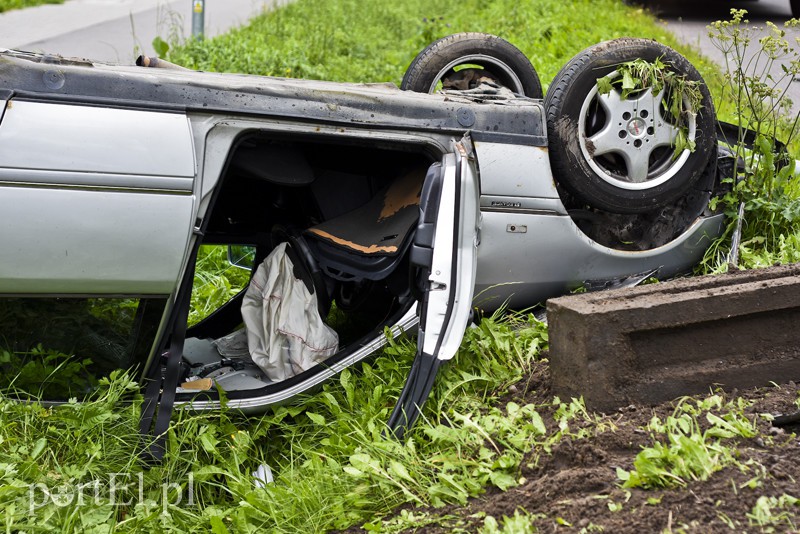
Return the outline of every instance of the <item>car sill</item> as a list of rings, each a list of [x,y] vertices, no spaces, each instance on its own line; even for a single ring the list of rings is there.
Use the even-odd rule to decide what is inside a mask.
[[[334,375],[366,358],[386,344],[385,338],[381,333],[370,342],[354,353],[329,367],[322,370],[310,378],[278,392],[245,399],[229,399],[226,407],[248,413],[260,413],[268,406],[282,403],[295,396],[320,384]],[[395,336],[413,329],[417,324],[416,306],[412,306],[396,324],[391,327],[392,333]],[[215,410],[220,408],[220,402],[215,400],[190,400],[186,401],[176,401],[176,405],[184,406],[193,411],[200,411]]]

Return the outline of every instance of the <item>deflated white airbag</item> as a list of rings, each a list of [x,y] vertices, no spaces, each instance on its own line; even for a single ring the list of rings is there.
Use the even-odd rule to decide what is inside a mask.
[[[241,310],[247,333],[248,347],[254,363],[259,366],[269,379],[276,381],[284,380],[306,370],[337,352],[338,348],[338,334],[324,322],[319,314],[316,295],[310,293],[302,281],[294,277],[292,261],[286,255],[286,242],[276,247],[258,268],[245,294]]]

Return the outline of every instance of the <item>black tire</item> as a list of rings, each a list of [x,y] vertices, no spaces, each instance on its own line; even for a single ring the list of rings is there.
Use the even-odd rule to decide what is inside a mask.
[[[675,51],[654,41],[642,39],[624,38],[597,44],[581,52],[562,68],[551,84],[545,100],[551,167],[558,182],[570,193],[592,207],[615,213],[631,214],[648,212],[668,204],[686,193],[698,180],[716,151],[715,116],[713,104],[708,90],[699,73],[686,59]],[[690,81],[695,81],[700,92],[700,110],[685,115],[684,131],[695,144],[694,151],[685,150],[675,158],[673,137],[678,130],[673,118],[662,115],[660,95],[654,95],[649,89],[623,101],[616,90],[601,98],[597,93],[597,80],[616,71],[618,65],[639,58],[652,62],[659,58],[670,69]],[[668,89],[662,98],[670,98]]]
[[[489,34],[477,33],[460,33],[445,37],[434,42],[417,55],[408,68],[401,84],[401,89],[424,93],[434,93],[439,83],[456,72],[455,67],[462,65],[475,65],[481,67],[483,72],[503,86],[515,92],[533,98],[542,98],[543,94],[538,75],[528,58],[517,48],[506,40]]]

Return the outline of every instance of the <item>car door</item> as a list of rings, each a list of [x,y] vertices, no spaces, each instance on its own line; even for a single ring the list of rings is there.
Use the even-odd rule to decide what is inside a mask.
[[[454,143],[454,152],[445,155],[440,165],[431,167],[424,183],[420,201],[421,216],[412,246],[410,260],[416,272],[416,287],[420,301],[418,306],[419,326],[416,356],[405,385],[388,423],[395,436],[401,438],[419,416],[420,410],[431,390],[439,367],[444,362],[453,358],[457,351],[470,318],[480,231],[479,202],[479,188],[472,143],[466,135],[461,141]]]
[[[7,101],[0,124],[0,245],[5,257],[0,264],[0,294],[169,295],[174,289],[187,253],[194,220],[195,159],[191,131],[186,114],[159,111],[35,101],[13,98]]]
[[[46,371],[15,387],[56,401],[83,395],[101,377],[116,369],[142,369],[150,354],[187,256],[195,219],[196,166],[191,130],[185,113],[28,99],[0,97],[0,250],[4,251],[0,274],[0,353],[13,354],[11,369],[22,369],[30,363]],[[56,375],[69,377],[56,384],[42,381],[52,366]],[[64,369],[80,366],[80,372],[64,376]]]

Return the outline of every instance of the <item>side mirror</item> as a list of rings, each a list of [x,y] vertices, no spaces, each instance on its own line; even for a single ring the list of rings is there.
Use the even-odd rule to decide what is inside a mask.
[[[228,261],[232,266],[250,271],[253,269],[255,261],[255,255],[256,249],[254,246],[246,245],[229,245],[227,249],[227,257]]]

